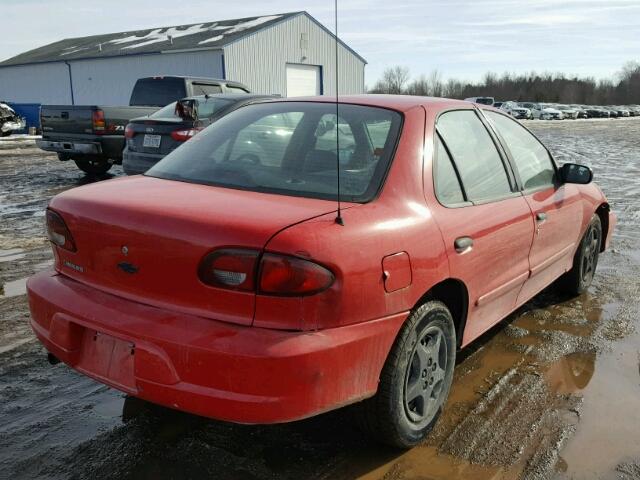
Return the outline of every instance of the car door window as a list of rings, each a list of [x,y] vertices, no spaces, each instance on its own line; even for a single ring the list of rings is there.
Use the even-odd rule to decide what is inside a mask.
[[[436,196],[439,202],[446,206],[463,203],[465,200],[459,180],[451,159],[447,151],[438,135],[436,135],[435,144],[434,166],[433,170],[434,182]]]
[[[481,202],[504,198],[512,193],[511,187],[504,164],[496,147],[489,133],[475,112],[471,110],[461,110],[443,113],[439,118],[437,124],[437,130],[449,151],[460,175],[463,186],[469,200],[473,202]]]
[[[525,190],[535,189],[554,185],[556,172],[551,158],[547,150],[535,137],[516,121],[495,112],[485,111],[486,116],[492,121],[512,156]]]

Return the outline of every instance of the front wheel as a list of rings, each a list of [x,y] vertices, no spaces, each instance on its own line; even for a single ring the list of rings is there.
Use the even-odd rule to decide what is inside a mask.
[[[112,165],[106,161],[88,160],[73,160],[79,169],[88,174],[93,175],[102,175],[109,171]]]
[[[358,422],[365,431],[382,442],[398,448],[409,448],[421,442],[433,428],[440,415],[449,392],[454,370],[456,351],[456,335],[452,317],[446,306],[438,301],[429,301],[417,308],[409,317],[400,331],[389,354],[382,371],[376,396],[356,405],[356,413]]]
[[[585,292],[591,284],[593,280],[597,266],[602,239],[602,230],[601,221],[598,215],[594,214],[575,254],[572,269],[563,275],[560,279],[560,285],[566,292],[575,295],[579,295]]]

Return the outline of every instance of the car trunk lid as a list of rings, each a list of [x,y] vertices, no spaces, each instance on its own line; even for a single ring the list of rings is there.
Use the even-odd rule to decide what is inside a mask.
[[[70,190],[55,197],[49,207],[62,215],[75,241],[77,252],[71,252],[57,248],[56,268],[60,273],[104,291],[142,303],[220,320],[249,325],[253,322],[255,293],[221,289],[205,285],[197,276],[198,266],[206,254],[219,247],[243,247],[261,250],[272,236],[288,226],[335,210],[335,202],[323,200],[291,197],[208,186],[142,176],[137,176],[103,182]]]
[[[188,130],[194,128],[196,122],[177,118],[158,118],[154,119],[137,120],[128,124],[129,131],[127,141],[127,148],[134,152],[166,155],[185,142],[179,141],[171,137],[171,132],[182,130]]]

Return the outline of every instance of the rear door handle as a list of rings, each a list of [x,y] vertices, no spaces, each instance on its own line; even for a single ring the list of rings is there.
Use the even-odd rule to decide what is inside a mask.
[[[471,237],[465,236],[459,237],[454,241],[454,247],[457,253],[463,253],[471,249],[473,245],[473,241]]]
[[[547,214],[544,212],[538,212],[536,215],[536,221],[540,223],[542,223],[547,220]]]

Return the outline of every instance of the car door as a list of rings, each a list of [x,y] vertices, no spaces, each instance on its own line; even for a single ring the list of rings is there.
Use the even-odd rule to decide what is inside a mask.
[[[519,305],[525,302],[551,283],[572,266],[573,257],[580,239],[583,211],[580,194],[577,185],[560,183],[557,168],[549,152],[537,138],[518,122],[494,111],[483,111],[496,130],[514,166],[525,199],[528,204],[535,223],[535,231],[529,259],[531,273],[518,298]]]
[[[498,148],[497,142],[475,109],[446,111],[437,117],[434,139],[434,156],[430,172],[426,172],[425,179],[433,179],[433,189],[438,202],[430,208],[441,231],[446,247],[451,277],[461,280],[467,287],[469,299],[467,322],[463,339],[465,345],[514,310],[520,289],[529,275],[528,257],[534,230],[530,209],[518,189],[512,171]]]

